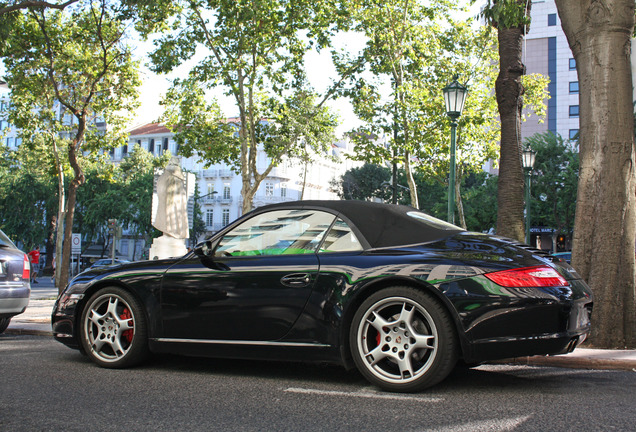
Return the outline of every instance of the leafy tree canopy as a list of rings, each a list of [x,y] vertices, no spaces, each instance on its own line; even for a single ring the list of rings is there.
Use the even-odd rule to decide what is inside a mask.
[[[559,135],[549,132],[542,134],[536,134],[525,140],[525,146],[535,151],[536,156],[532,180],[532,224],[551,227],[562,233],[571,234],[574,227],[579,166],[579,156],[576,144],[565,140]]]

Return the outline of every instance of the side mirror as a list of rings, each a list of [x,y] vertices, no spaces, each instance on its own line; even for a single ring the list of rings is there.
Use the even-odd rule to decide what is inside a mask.
[[[194,251],[194,253],[198,256],[202,258],[207,257],[209,257],[212,252],[213,249],[212,244],[209,240],[205,240],[207,241],[202,242],[195,246]]]

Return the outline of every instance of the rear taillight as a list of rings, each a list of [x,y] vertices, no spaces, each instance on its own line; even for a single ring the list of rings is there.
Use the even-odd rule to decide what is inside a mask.
[[[548,266],[537,266],[533,267],[521,268],[501,271],[483,275],[498,285],[505,287],[545,287],[568,286],[569,284],[566,279],[562,276],[554,269]]]
[[[30,278],[30,263],[28,258],[26,254],[24,255],[23,264],[23,269],[22,278],[26,280],[29,280]]]

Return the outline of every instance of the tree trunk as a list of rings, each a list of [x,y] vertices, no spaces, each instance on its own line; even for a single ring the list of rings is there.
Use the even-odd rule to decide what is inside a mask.
[[[57,215],[51,215],[50,220],[49,231],[46,242],[46,252],[47,254],[45,267],[42,272],[48,275],[53,269],[52,265],[53,259],[53,252],[55,241],[55,235],[57,223]]]
[[[405,175],[409,189],[411,205],[414,208],[419,209],[419,202],[417,192],[417,185],[413,176],[410,158],[411,153],[407,149],[404,152],[404,159],[403,157]]]
[[[457,211],[459,223],[455,223],[462,228],[465,229],[467,228],[465,218],[465,213],[463,207],[463,201],[461,195],[461,186],[463,174],[464,174],[463,169],[458,169],[457,180],[455,183],[455,204]]]
[[[498,194],[497,234],[506,237],[523,241],[525,236],[524,221],[524,177],[521,162],[521,139],[520,132],[523,101],[522,95],[524,91],[521,81],[521,77],[525,72],[525,67],[521,59],[524,30],[520,27],[510,28],[504,28],[500,26],[498,30],[500,70],[496,83],[496,94],[499,113],[501,121],[501,131]]]
[[[595,347],[612,348],[636,348],[635,237],[636,233],[634,153],[634,120],[632,100],[632,81],[630,57],[632,35],[634,28],[634,0],[556,0],[563,28],[576,62],[579,82],[580,126],[580,170],[574,233],[572,263],[591,287],[595,297],[591,342]]]
[[[53,150],[55,158],[55,163],[58,179],[58,211],[56,229],[56,236],[55,259],[56,265],[54,271],[54,283],[60,292],[65,285],[61,285],[61,268],[62,262],[61,260],[63,248],[65,209],[64,170],[60,160],[58,148],[54,137],[51,137]]]
[[[66,212],[62,253],[62,258],[56,260],[57,265],[60,266],[57,282],[57,286],[60,294],[69,281],[69,267],[72,248],[72,233],[76,199],[77,190],[85,181],[85,176],[77,158],[77,153],[81,147],[80,144],[83,139],[86,125],[85,116],[78,117],[78,125],[75,137],[68,147],[68,156],[70,164],[75,173],[75,177],[70,183],[67,195]]]

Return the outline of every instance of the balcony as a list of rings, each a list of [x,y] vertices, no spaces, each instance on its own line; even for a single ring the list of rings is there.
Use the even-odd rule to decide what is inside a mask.
[[[272,179],[291,180],[291,178],[287,168],[283,166],[278,166],[273,168],[267,177]]]
[[[211,169],[207,169],[209,170],[203,170],[202,173],[203,177],[207,179],[216,178],[217,174],[217,170]]]
[[[230,178],[234,177],[234,172],[231,170],[218,170],[218,176],[222,178]]]
[[[205,196],[201,198],[200,197],[200,202],[204,204],[213,204],[217,202],[218,202],[218,198],[213,195],[208,195],[210,196]]]

